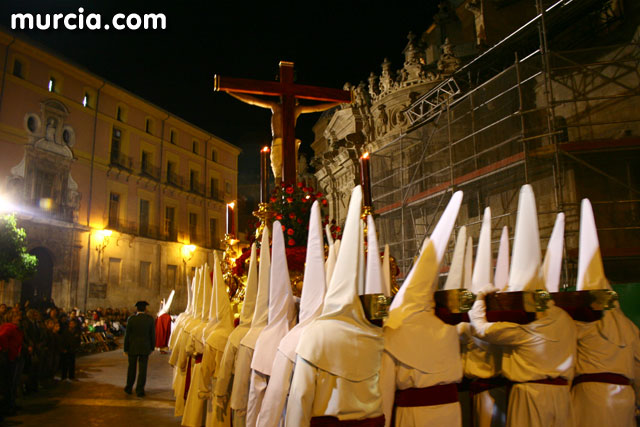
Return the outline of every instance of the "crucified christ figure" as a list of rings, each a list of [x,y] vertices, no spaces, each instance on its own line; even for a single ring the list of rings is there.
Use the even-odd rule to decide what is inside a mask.
[[[243,93],[236,93],[229,91],[227,93],[237,99],[245,103],[255,106],[271,110],[272,114],[271,125],[272,136],[271,157],[271,165],[275,178],[277,184],[282,178],[282,167],[283,163],[282,159],[283,131],[284,127],[282,109],[282,104],[277,101],[271,101],[265,100]],[[300,105],[296,99],[296,104],[294,114],[294,127],[300,114],[320,112],[330,109],[341,104],[341,102],[330,102],[313,105]],[[296,161],[300,141],[296,139]]]

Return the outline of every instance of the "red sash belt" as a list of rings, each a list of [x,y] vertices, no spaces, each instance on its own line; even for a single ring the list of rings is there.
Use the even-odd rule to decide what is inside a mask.
[[[395,407],[417,407],[438,405],[459,402],[457,384],[452,383],[450,384],[439,385],[423,388],[411,388],[403,390],[397,390],[395,394]]]
[[[560,377],[555,377],[557,378],[550,378],[538,380],[536,380],[525,382],[528,383],[544,384],[549,385],[561,385],[559,386],[569,385],[569,381],[564,378]]]
[[[500,375],[495,377],[487,378],[478,378],[473,380],[469,382],[468,387],[469,392],[473,394],[478,394],[488,390],[508,385],[508,380]]]
[[[359,420],[339,420],[337,417],[329,416],[312,417],[310,421],[310,427],[384,427],[385,421],[384,414],[378,417]]]
[[[203,354],[197,354],[195,357],[195,362],[196,364],[201,363],[203,358]]]
[[[189,357],[187,366],[185,384],[184,394],[184,398],[186,401],[188,395],[189,387],[190,389],[191,377],[191,357]]]
[[[573,379],[573,384],[574,386],[580,383],[587,382],[596,382],[612,384],[619,385],[631,385],[631,380],[624,376],[620,374],[610,373],[595,373],[591,374],[585,374],[579,375]]]

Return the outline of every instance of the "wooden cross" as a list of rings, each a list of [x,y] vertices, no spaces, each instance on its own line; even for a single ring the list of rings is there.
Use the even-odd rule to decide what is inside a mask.
[[[296,178],[296,157],[295,136],[296,108],[296,99],[303,99],[330,102],[350,103],[352,99],[350,91],[297,84],[294,83],[294,63],[283,61],[279,63],[280,73],[279,82],[253,80],[249,79],[224,77],[215,75],[214,90],[226,92],[275,96],[279,96],[281,100],[282,116],[280,134],[283,140],[282,160],[283,164],[283,181],[288,184],[295,184]],[[279,130],[273,129],[274,135]]]

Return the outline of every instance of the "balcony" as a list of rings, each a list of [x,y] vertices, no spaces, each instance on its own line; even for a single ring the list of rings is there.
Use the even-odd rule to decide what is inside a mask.
[[[204,185],[200,184],[197,179],[191,179],[189,185],[189,191],[192,193],[199,195],[204,196],[205,192]]]
[[[156,181],[160,179],[160,175],[161,173],[160,168],[156,167],[152,164],[149,162],[142,162],[141,165],[140,170],[140,174],[141,176],[149,178]]]
[[[220,191],[216,188],[211,188],[209,193],[208,198],[217,202],[224,203],[224,201],[221,196],[220,193]]]
[[[173,172],[168,171],[167,174],[167,178],[166,183],[180,189],[184,189],[184,179],[180,176]]]
[[[120,169],[123,169],[128,171],[132,171],[132,158],[121,153],[116,151],[112,151],[110,155],[110,166],[114,166]]]

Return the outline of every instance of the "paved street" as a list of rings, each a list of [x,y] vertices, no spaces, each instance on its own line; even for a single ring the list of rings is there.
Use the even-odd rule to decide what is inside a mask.
[[[121,349],[113,351],[77,358],[77,382],[62,382],[50,390],[41,389],[36,395],[29,396],[18,402],[23,407],[17,416],[7,418],[3,425],[12,426],[19,426],[112,427],[123,427],[130,426],[143,427],[180,426],[180,419],[173,416],[173,397],[171,389],[172,370],[168,363],[169,355],[161,355],[155,351],[150,357],[146,388],[146,396],[142,398],[125,394],[123,390],[126,377],[127,360]]]

